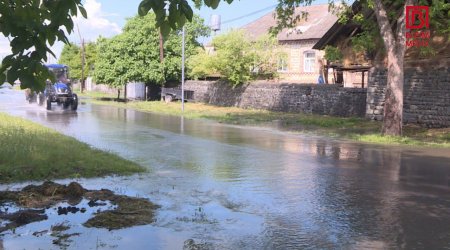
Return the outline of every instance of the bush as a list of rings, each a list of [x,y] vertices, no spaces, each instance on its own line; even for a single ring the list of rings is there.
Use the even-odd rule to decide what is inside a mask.
[[[243,31],[234,30],[222,35],[215,37],[212,42],[214,50],[209,52],[202,49],[188,60],[189,75],[194,78],[204,78],[208,76],[220,76],[225,78],[235,86],[261,76],[272,76],[276,73],[277,61],[280,53],[277,44],[276,39],[268,36],[264,36],[255,41],[248,40]]]

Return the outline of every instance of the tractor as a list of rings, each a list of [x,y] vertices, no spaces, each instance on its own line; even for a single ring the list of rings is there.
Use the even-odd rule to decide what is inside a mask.
[[[40,106],[46,104],[47,110],[51,110],[52,102],[55,102],[59,105],[63,105],[63,108],[66,109],[70,106],[71,110],[77,110],[78,104],[78,96],[74,93],[72,91],[68,77],[68,68],[66,65],[58,64],[49,64],[45,66],[52,72],[56,80],[54,84],[49,80],[46,81],[46,86],[44,92],[37,93],[28,89],[25,93],[27,101],[32,102],[36,101]]]

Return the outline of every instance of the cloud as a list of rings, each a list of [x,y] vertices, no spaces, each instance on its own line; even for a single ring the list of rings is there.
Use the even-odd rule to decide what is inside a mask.
[[[95,41],[99,36],[106,37],[111,37],[120,33],[121,33],[121,29],[117,23],[111,21],[106,17],[113,17],[118,15],[114,13],[107,13],[103,11],[101,3],[96,0],[86,0],[83,6],[86,10],[87,14],[87,19],[86,19],[80,15],[74,18],[74,29],[68,37],[70,41],[77,44],[81,44],[80,36],[87,42]],[[62,49],[64,45],[61,41],[52,46],[52,50],[58,58],[60,56]],[[48,63],[54,63],[58,60],[49,55]],[[79,36],[78,28],[80,32]]]
[[[100,35],[104,37],[110,37],[117,34],[121,32],[121,29],[117,23],[110,21],[107,17],[115,16],[117,14],[111,13],[106,13],[102,11],[102,5],[96,0],[86,0],[84,6],[87,12],[88,18],[86,19],[81,16],[77,16],[74,21],[78,26],[80,30],[81,36],[87,41],[93,41],[97,39]],[[74,29],[74,33],[69,37],[72,38],[76,35],[77,39],[70,39],[79,41],[78,31]]]
[[[75,27],[72,33],[68,37],[70,41],[79,44],[80,40],[78,33],[77,26],[78,26],[82,37],[87,42],[96,40],[100,35],[103,37],[110,37],[120,33],[121,29],[118,24],[109,20],[108,17],[113,17],[118,15],[114,13],[107,13],[102,10],[102,5],[96,0],[86,0],[84,6],[88,15],[87,20],[80,15],[74,18]],[[1,35],[0,36],[0,60],[11,52],[8,39]],[[62,50],[63,44],[61,41],[52,46],[52,50],[58,58]],[[49,55],[49,62],[55,62],[58,60]]]

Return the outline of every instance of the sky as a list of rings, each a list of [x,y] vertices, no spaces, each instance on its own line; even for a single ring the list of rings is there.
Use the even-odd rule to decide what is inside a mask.
[[[106,37],[111,37],[120,33],[122,28],[126,22],[127,18],[137,15],[137,10],[140,0],[84,0],[83,2],[88,14],[88,18],[76,17],[74,21],[76,24],[74,32],[68,37],[71,42],[79,44],[80,40],[76,27],[78,26],[81,34],[85,41],[95,41],[99,36]],[[220,33],[233,28],[238,28],[272,11],[279,0],[234,0],[233,4],[228,4],[223,0],[217,9],[213,10],[204,6],[200,10],[194,9],[194,12],[199,15],[204,19],[206,24],[209,24],[211,15],[216,14],[221,16],[222,25]],[[5,37],[0,36],[0,59],[10,53],[9,42]],[[51,47],[54,53],[59,56],[63,46],[61,42]],[[57,61],[57,58],[51,58],[48,62],[53,63]],[[200,42],[207,42],[210,38],[201,38]],[[324,3],[328,0],[319,0],[315,3]]]

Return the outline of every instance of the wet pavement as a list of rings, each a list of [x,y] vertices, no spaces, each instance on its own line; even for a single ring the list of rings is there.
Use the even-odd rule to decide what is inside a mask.
[[[271,128],[253,128],[218,124],[214,122],[151,114],[111,107],[81,103],[77,112],[60,110],[57,106],[53,111],[25,103],[23,93],[3,88],[0,91],[0,111],[33,120],[99,148],[117,153],[148,168],[149,173],[128,177],[116,177],[77,180],[88,189],[108,188],[120,194],[149,198],[153,202],[162,206],[156,214],[156,222],[150,225],[110,231],[101,229],[86,228],[81,225],[87,218],[81,213],[58,216],[51,220],[34,223],[0,235],[5,249],[59,249],[52,243],[54,238],[50,233],[32,234],[47,230],[56,223],[70,224],[71,241],[67,244],[69,249],[181,249],[190,238],[207,248],[220,249],[384,249],[388,248],[417,249],[450,249],[450,149],[403,147],[385,147],[290,133]],[[0,189],[17,189],[29,183],[0,185]],[[57,181],[66,184],[72,180]]]

